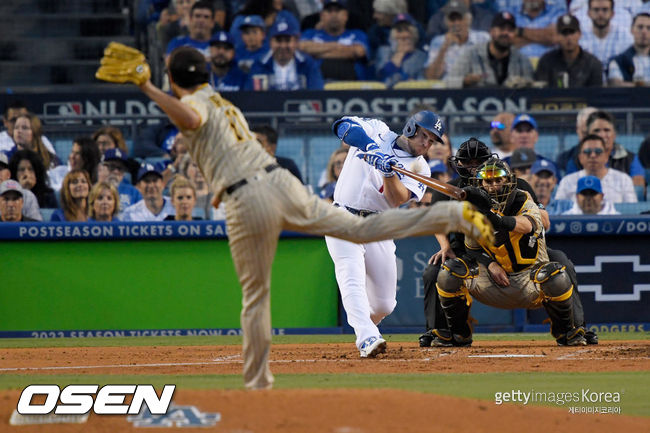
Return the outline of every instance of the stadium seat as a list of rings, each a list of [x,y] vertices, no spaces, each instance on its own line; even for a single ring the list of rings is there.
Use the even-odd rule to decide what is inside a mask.
[[[67,163],[68,157],[70,153],[72,148],[73,142],[72,140],[59,140],[54,140],[53,144],[56,154],[60,160],[63,164]]]
[[[41,215],[43,219],[43,222],[49,222],[51,219],[52,214],[53,214],[56,209],[50,208],[41,208],[40,211]]]
[[[634,188],[637,196],[637,200],[640,202],[645,201],[645,187],[642,185],[634,185]]]
[[[326,135],[318,135],[310,137],[307,142],[307,172],[302,174],[305,178],[305,183],[313,186],[316,191],[320,175],[327,166],[331,153],[341,146],[340,141],[332,134]]]
[[[627,150],[634,153],[638,153],[640,147],[645,138],[644,134],[621,134],[617,136],[616,141],[622,145]]]
[[[553,134],[540,134],[538,141],[535,145],[535,151],[539,154],[543,156],[552,161],[556,161],[557,157],[559,153],[559,140],[557,135]]]
[[[636,215],[646,211],[650,211],[650,201],[643,201],[636,203],[615,203],[614,205],[617,211],[624,215]]]
[[[276,155],[292,159],[297,165],[304,177],[306,169],[305,152],[305,140],[301,137],[282,136],[278,140]]]
[[[384,90],[388,88],[383,82],[377,81],[335,81],[333,82],[329,82],[324,84],[324,90]]]
[[[409,80],[405,81],[398,82],[391,88],[396,89],[425,89],[444,88],[446,87],[444,81],[440,80]]]

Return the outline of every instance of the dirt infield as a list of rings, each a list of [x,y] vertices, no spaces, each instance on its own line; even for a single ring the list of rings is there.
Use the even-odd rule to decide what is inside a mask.
[[[178,389],[173,404],[196,405],[203,412],[221,414],[221,420],[208,430],[229,433],[388,433],[444,431],[449,432],[532,432],[564,431],[596,433],[618,431],[633,432],[650,431],[650,419],[620,415],[571,414],[562,409],[505,404],[498,406],[491,402],[404,391],[379,389],[281,390],[250,392],[235,390],[190,390]],[[279,344],[273,346],[271,356],[273,373],[421,373],[444,372],[454,373],[509,372],[553,372],[650,371],[650,341],[615,341],[577,348],[556,347],[550,341],[478,341],[470,349],[420,349],[416,343],[389,342],[388,353],[376,359],[359,359],[353,344]],[[74,375],[95,374],[240,374],[242,365],[239,345],[206,347],[182,346],[3,349],[0,359],[0,374],[70,374]],[[41,432],[90,432],[143,431],[126,420],[125,416],[90,416],[86,424],[49,425],[10,427],[8,421],[20,394],[18,390],[0,392],[0,431]],[[206,431],[206,428],[183,428],[182,431]]]

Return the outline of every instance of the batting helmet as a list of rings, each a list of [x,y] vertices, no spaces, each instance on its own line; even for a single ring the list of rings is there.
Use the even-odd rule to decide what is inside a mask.
[[[460,176],[466,179],[473,176],[473,172],[484,162],[495,154],[490,152],[486,144],[473,136],[461,144],[455,156],[449,157],[449,161]]]
[[[503,212],[514,198],[517,186],[517,179],[515,174],[511,170],[508,164],[496,157],[491,157],[481,165],[476,171],[476,175],[471,180],[474,185],[481,188],[486,189],[491,198],[497,203],[496,210]],[[483,180],[492,180],[504,178],[504,181],[500,188],[491,192],[484,187]]]
[[[432,133],[442,142],[442,136],[445,132],[445,128],[441,118],[431,111],[420,111],[409,118],[406,123],[403,129],[403,135],[409,138],[415,135],[418,127],[424,128]]]

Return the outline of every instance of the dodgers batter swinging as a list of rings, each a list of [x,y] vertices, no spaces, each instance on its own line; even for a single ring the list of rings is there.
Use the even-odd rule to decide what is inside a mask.
[[[255,138],[240,110],[209,86],[204,55],[190,47],[179,47],[171,53],[168,66],[172,96],[162,91],[151,83],[149,67],[142,52],[112,41],[105,50],[96,78],[117,83],[133,82],[165,112],[188,140],[190,156],[196,162],[215,193],[225,204],[227,235],[232,257],[242,290],[241,326],[243,331],[244,385],[249,389],[271,389],[274,379],[269,367],[271,339],[270,292],[271,267],[281,230],[287,230],[338,237],[354,242],[367,242],[440,232],[461,231],[472,237],[483,238],[490,243],[492,239],[492,226],[475,208],[467,202],[449,202],[436,207],[408,210],[393,210],[368,218],[361,218],[343,209],[334,207],[312,194],[287,170],[281,169]],[[369,157],[383,161],[382,156],[375,152]]]

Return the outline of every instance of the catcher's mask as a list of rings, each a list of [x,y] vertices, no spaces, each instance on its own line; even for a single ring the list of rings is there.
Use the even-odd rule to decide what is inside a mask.
[[[490,152],[486,144],[474,137],[472,137],[461,144],[455,156],[449,156],[449,162],[460,176],[466,179],[474,177],[477,168],[492,156],[496,155]]]
[[[471,178],[473,184],[487,191],[494,202],[493,209],[503,213],[507,207],[514,198],[517,185],[517,180],[516,176],[505,162],[495,157],[491,157],[486,161],[477,169],[475,177]],[[491,184],[496,182],[501,182],[500,187],[486,187],[486,184]]]

